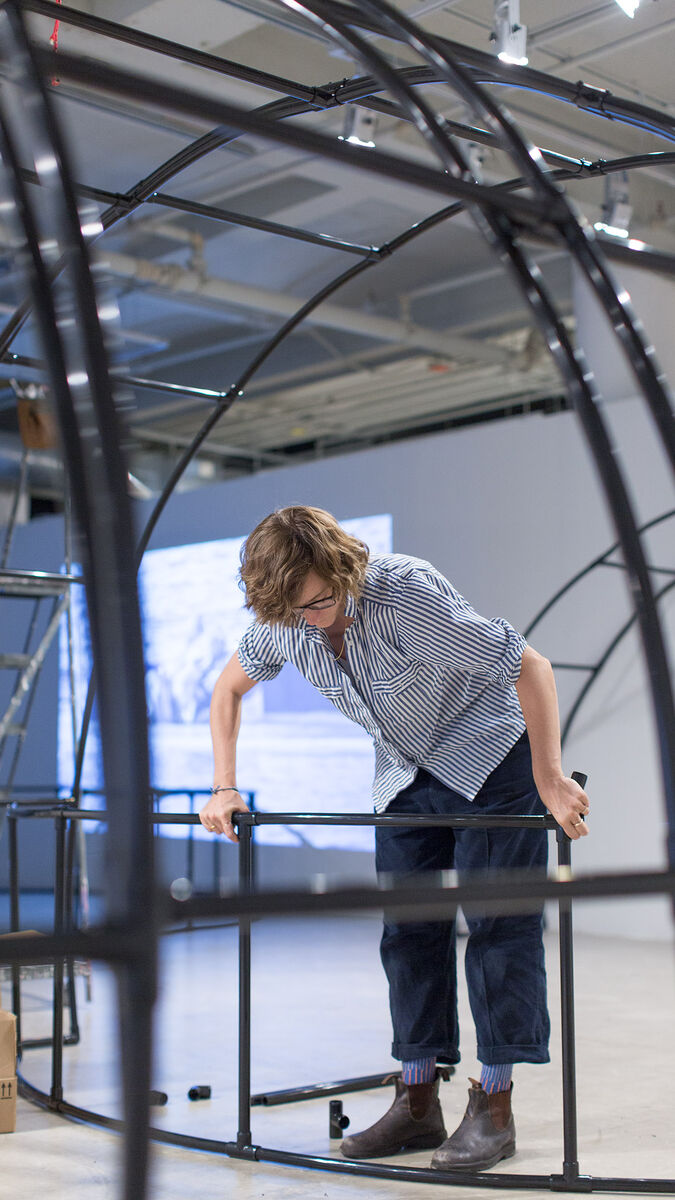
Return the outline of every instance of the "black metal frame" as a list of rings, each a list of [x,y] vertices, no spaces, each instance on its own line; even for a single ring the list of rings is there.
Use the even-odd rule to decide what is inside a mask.
[[[570,670],[588,674],[565,718],[561,733],[561,743],[564,748],[574,721],[588,693],[616,649],[635,624],[637,613],[633,613],[614,635],[595,663],[588,663],[553,662],[554,669]],[[577,572],[553,595],[528,624],[523,635],[527,639],[548,613],[579,583],[598,568],[607,568],[625,571],[625,563],[612,561],[612,556],[620,546],[616,541],[606,550]],[[657,602],[667,595],[675,584],[675,568],[656,566],[650,563],[646,565],[650,573],[674,577],[654,594]],[[640,536],[675,516],[675,509],[671,509],[643,524],[637,532]]]
[[[129,571],[132,526],[114,402],[93,282],[70,181],[68,157],[16,3],[8,3],[0,8],[0,60],[4,74],[0,103],[0,148],[4,170],[0,181],[7,220],[13,223],[16,248],[30,288],[60,424],[64,454],[73,487],[74,505],[83,539],[83,556],[90,625],[103,716],[102,749],[110,815],[109,833],[111,850],[107,882],[107,918],[122,943],[116,963],[120,1010],[128,1030],[123,1045],[124,1106],[127,1128],[124,1150],[124,1174],[127,1197],[143,1200],[147,1170],[147,1098],[151,1042],[151,1015],[155,989],[155,911],[150,832],[143,807],[148,785],[148,757],[142,663],[142,643],[134,573]],[[31,161],[41,178],[47,201],[38,209],[33,205],[20,176],[19,165]],[[50,285],[55,263],[61,261],[68,287],[59,291],[58,307]],[[36,954],[30,938],[18,937],[6,956],[11,962],[22,945],[28,961]],[[140,932],[136,927],[137,911],[146,911],[147,923]],[[53,1042],[56,1054],[62,1050],[60,1034]],[[56,940],[67,941],[67,933],[57,932]]]
[[[498,881],[455,888],[450,904],[496,904],[506,912],[552,896],[567,903],[577,895],[675,894],[675,718],[667,659],[647,567],[626,487],[585,366],[573,349],[538,272],[521,249],[521,239],[542,230],[568,248],[589,279],[613,325],[649,407],[665,450],[675,459],[671,408],[649,347],[606,268],[598,244],[579,223],[562,194],[508,118],[476,80],[552,90],[549,76],[516,68],[503,69],[490,57],[427,35],[381,0],[365,0],[357,6],[309,0],[301,5],[310,21],[353,48],[378,78],[365,84],[368,95],[384,86],[399,104],[370,98],[367,106],[406,111],[439,157],[439,170],[426,169],[377,152],[364,156],[309,129],[279,122],[306,109],[306,101],[284,99],[253,114],[183,89],[172,89],[65,54],[58,57],[62,76],[111,88],[220,125],[144,180],[105,215],[104,227],[142,202],[170,176],[242,130],[321,153],[340,162],[455,197],[471,208],[494,250],[507,262],[547,339],[579,416],[615,522],[638,614],[651,687],[665,795],[670,867],[667,871],[544,883]],[[0,148],[10,184],[5,200],[15,217],[17,251],[23,254],[57,406],[78,519],[86,539],[85,572],[99,688],[111,848],[105,924],[83,933],[59,929],[39,942],[20,936],[5,945],[5,958],[10,962],[47,961],[78,953],[112,962],[118,969],[120,1006],[125,1021],[123,1080],[125,1103],[125,1200],[145,1200],[147,1110],[156,932],[147,800],[148,788],[141,644],[135,587],[135,563],[114,406],[92,283],[67,158],[41,75],[53,74],[54,57],[31,48],[21,17],[22,0],[8,0],[0,9],[0,59],[7,79],[0,97]],[[449,910],[445,889],[423,888],[414,898],[400,890],[343,889],[326,895],[242,893],[228,901],[209,895],[166,910],[170,916],[238,915],[244,924],[257,913],[356,910],[382,906],[413,915]],[[432,81],[429,71],[469,102],[501,146],[512,154],[535,197],[531,199],[471,183],[463,156],[432,109],[414,93],[414,84]],[[674,139],[675,123],[668,117],[586,85],[556,81],[555,95],[582,107]],[[425,64],[411,75],[398,74],[355,28],[382,30],[412,47]],[[200,431],[177,467],[141,543],[142,552],[174,484],[215,423],[236,396],[231,391]],[[362,261],[302,307],[248,367],[245,380],[317,303],[366,264]],[[593,1190],[671,1191],[673,1181],[593,1180]],[[50,285],[64,266],[70,288],[70,324],[56,310]],[[49,194],[49,205],[33,206],[21,170],[30,161]],[[280,1151],[234,1145],[233,1154],[295,1164],[300,1157]],[[388,1168],[323,1160],[312,1165],[363,1175],[393,1174]],[[337,85],[327,103],[315,92],[310,110],[365,98]],[[25,305],[0,335],[0,357],[30,310]],[[510,1186],[502,1177],[481,1175],[479,1186]],[[421,1179],[425,1172],[393,1168],[398,1178]],[[436,1171],[433,1182],[468,1182]],[[524,1178],[520,1187],[542,1187],[539,1177]],[[62,1036],[53,1038],[54,1054],[61,1054]],[[572,1190],[591,1190],[582,1176]],[[544,1187],[568,1186],[553,1176]]]
[[[254,812],[237,814],[239,882],[236,894],[223,900],[231,916],[239,912],[238,1126],[235,1138],[230,1141],[197,1137],[175,1131],[150,1128],[149,1137],[166,1143],[242,1158],[363,1176],[501,1189],[549,1189],[554,1191],[675,1193],[675,1180],[596,1177],[580,1173],[576,1105],[576,1055],[572,908],[570,893],[587,894],[580,879],[574,888],[571,864],[571,842],[551,816],[498,816],[472,815],[464,817],[299,813],[267,814]],[[294,1153],[254,1144],[250,1128],[251,1108],[344,1094],[384,1085],[390,1074],[308,1085],[255,1095],[251,1091],[251,913],[241,915],[243,897],[258,898],[257,916],[279,911],[270,895],[255,893],[253,865],[253,832],[260,825],[294,825],[425,826],[459,828],[544,828],[556,832],[559,924],[563,1118],[563,1159],[561,1173],[535,1175],[453,1171],[405,1167],[395,1163],[363,1163],[308,1153]],[[62,1092],[62,1041],[63,991],[55,969],[51,1091],[47,1095],[21,1075],[21,1093],[34,1102],[69,1117],[121,1130],[125,1123],[68,1102]],[[67,808],[63,806],[38,808],[15,804],[12,809],[12,826],[21,818],[54,819],[57,831],[57,862],[55,934],[67,889],[65,855],[67,822],[107,820],[106,812]],[[422,885],[437,917],[453,917],[458,905],[486,907],[484,886],[469,883],[458,887]],[[361,909],[392,908],[390,889],[356,889]],[[171,904],[168,913],[186,913],[189,925],[193,913],[208,915],[212,910],[212,896]],[[405,917],[418,912],[419,889],[396,889],[393,909]],[[526,911],[539,887],[521,875],[511,886],[520,891],[514,910]],[[151,815],[152,824],[196,824],[199,818],[193,813]],[[285,910],[291,915],[310,911],[307,893],[301,893],[304,903],[298,904],[298,895],[275,893],[285,897]],[[510,876],[506,872],[492,887],[493,893],[508,893]],[[321,894],[312,893],[312,901],[321,901]],[[653,876],[641,877],[653,885]],[[576,776],[583,787],[586,777]]]
[[[365,103],[367,107],[395,114],[399,119],[411,120],[407,110],[375,95],[383,86],[377,78],[371,77],[310,87],[168,41],[46,0],[24,0],[21,7],[139,47],[283,93],[285,100],[264,106],[260,112],[279,120],[304,112],[319,111],[350,103]],[[238,132],[218,128],[178,153],[122,195],[74,183],[74,191],[109,205],[100,218],[105,230],[144,203],[154,203],[213,218],[226,220],[371,257],[387,256],[389,247],[364,247],[205,206],[157,192],[158,188],[191,163],[239,136]],[[609,119],[639,125],[671,140],[675,139],[675,123],[667,115],[582,83],[574,85],[528,68],[505,67],[490,55],[440,39],[442,46],[461,54],[462,61],[488,79],[522,86],[567,101]],[[544,161],[559,165],[557,178],[584,177],[643,166],[655,161],[670,162],[673,156],[663,152],[624,158],[613,162],[577,160],[543,150]],[[640,265],[646,269],[673,271],[673,256],[662,255],[646,247],[638,252],[606,239],[604,252],[610,257],[627,261],[639,254]],[[28,316],[29,306],[21,306],[0,333],[0,361],[5,359],[10,344]],[[492,131],[445,121],[445,129],[452,134],[488,144],[500,143]],[[415,85],[437,81],[441,77],[429,67],[406,69],[398,74]],[[351,12],[354,23],[369,26],[361,13]],[[23,177],[36,182],[36,175],[23,169]],[[518,186],[519,180],[513,180],[505,188]],[[59,56],[60,71],[64,60]]]

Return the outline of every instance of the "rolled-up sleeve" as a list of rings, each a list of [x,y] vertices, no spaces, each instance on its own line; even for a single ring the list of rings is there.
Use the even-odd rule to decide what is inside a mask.
[[[240,665],[249,679],[255,682],[269,681],[277,676],[286,662],[285,658],[274,644],[270,627],[254,621],[245,632],[238,646],[237,654]]]
[[[421,572],[414,572],[401,582],[396,611],[396,623],[401,650],[413,658],[441,667],[481,675],[501,686],[513,685],[519,678],[522,658],[526,645],[525,639],[503,618],[487,619],[478,614],[462,596],[441,576],[429,576]]]

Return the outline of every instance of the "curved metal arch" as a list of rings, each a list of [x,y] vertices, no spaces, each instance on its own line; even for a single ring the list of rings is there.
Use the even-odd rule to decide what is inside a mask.
[[[439,50],[436,39],[418,29],[406,18],[389,7],[385,0],[364,0],[364,6],[380,13],[386,22],[405,31],[409,45],[439,69],[445,67],[447,82],[475,107],[479,109],[502,143],[502,148],[511,154],[538,193],[547,197],[551,205],[551,217],[600,300],[622,345],[631,368],[643,390],[666,451],[675,470],[675,428],[671,403],[664,375],[657,366],[654,350],[642,335],[637,319],[626,293],[618,289],[609,272],[595,237],[585,220],[579,217],[542,162],[542,157],[537,147],[527,143],[506,110],[478,88],[471,76]]]
[[[274,351],[316,307],[346,283],[447,218],[463,210],[463,202],[455,202],[404,231],[382,247],[370,259],[363,259],[331,281],[316,293],[271,337],[228,390],[219,396],[217,405],[208,416],[180,457],[155,504],[137,545],[136,554],[137,570],[156,526],[181,477],[205,440],[243,391],[246,385]],[[82,718],[76,758],[72,791],[75,796],[79,795],[88,735],[95,697],[95,682],[93,674],[90,678]]]
[[[262,85],[290,89],[285,99],[268,103],[254,111],[281,119],[313,111],[370,100],[371,106],[381,111],[394,112],[395,108],[389,101],[372,98],[372,90],[380,85],[374,76],[309,88],[293,81],[257,72],[169,42],[66,8],[53,6],[54,14],[108,36],[140,44],[160,54],[172,53],[174,57],[240,78],[259,75]],[[143,202],[155,201],[157,188],[203,156],[239,137],[241,133],[217,128],[204,135],[177,153],[122,195],[115,197],[100,219],[105,230],[133,212]],[[4,355],[29,315],[30,307],[22,304],[0,332],[0,358]],[[400,77],[415,84],[438,82],[441,78],[430,67],[400,69]],[[559,90],[564,81],[542,75],[537,89],[560,100],[565,98]],[[497,139],[492,134],[463,127],[453,122],[451,131],[491,143]],[[23,6],[39,12],[52,12],[50,5],[37,1]],[[659,114],[642,106],[632,106],[643,113],[649,113],[653,125]],[[543,151],[542,155],[546,161],[560,161],[562,156]],[[482,52],[475,52],[482,60],[493,61]],[[579,162],[579,174],[590,165]],[[394,114],[408,120],[404,109]],[[474,53],[464,46],[471,60]],[[629,111],[632,102],[624,101]],[[576,85],[594,93],[585,85]],[[543,86],[542,80],[548,81],[548,87]]]
[[[568,384],[573,392],[578,391],[583,395],[588,393],[588,388],[568,340],[566,332],[557,318],[554,310],[543,290],[541,279],[537,272],[532,271],[524,260],[520,248],[516,247],[513,231],[505,238],[503,230],[493,228],[492,233],[503,252],[505,248],[528,296],[536,299],[539,317],[550,336],[549,341],[558,354],[559,361],[567,371]],[[611,489],[615,495],[626,496],[620,476],[612,468],[611,457],[602,425],[596,414],[595,419],[590,421],[594,428],[596,441],[604,442],[604,452],[605,468],[611,478]],[[410,101],[415,111],[419,110],[419,103],[409,96],[404,86],[394,73],[393,89]],[[518,157],[525,167],[530,166],[527,148],[521,145]],[[648,576],[644,575],[639,581],[642,593],[648,595],[649,590]],[[449,152],[457,168],[461,169],[452,144],[448,142]],[[639,546],[632,545],[632,559],[639,558]],[[470,81],[464,82],[470,92],[475,85]],[[442,130],[439,138],[443,142]],[[510,133],[512,139],[517,135]],[[630,531],[624,535],[629,538]],[[485,197],[485,188],[481,195]]]
[[[140,622],[132,560],[132,526],[119,447],[116,415],[94,289],[70,179],[68,158],[15,0],[7,0],[0,10],[0,58],[5,72],[0,101],[0,148],[8,182],[5,219],[13,220],[26,241],[21,263],[28,276],[52,384],[79,522],[84,536],[86,585],[95,660],[105,718],[102,733],[106,785],[111,805],[111,852],[107,884],[107,920],[114,926],[132,929],[133,914],[142,906],[148,922],[133,951],[131,941],[117,976],[121,1019],[133,1014],[123,1046],[124,1100],[129,1132],[124,1159],[128,1198],[144,1196],[147,1150],[148,1089],[150,1074],[151,1011],[155,985],[155,925],[151,841],[146,811],[148,763]],[[20,163],[33,160],[51,201],[34,209],[20,175]],[[59,293],[58,310],[49,283],[55,257],[63,256],[70,289]]]
[[[564,747],[571,730],[572,725],[583,702],[604,668],[620,644],[635,624],[638,615],[634,612],[612,639],[596,664],[590,677],[586,680],[566,717],[561,734],[561,743]],[[675,580],[668,583],[655,594],[655,602],[659,601],[669,593],[675,585]]]
[[[584,667],[589,673],[589,677],[585,680],[569,710],[562,725],[561,742],[564,748],[575,719],[586,697],[614,652],[636,622],[637,615],[634,611],[629,619],[624,623],[610,641],[598,660],[591,666]],[[602,554],[597,556],[576,573],[561,587],[555,593],[538,612],[525,629],[523,635],[527,639],[544,618],[575,586],[599,567],[613,566],[623,569],[623,563],[610,563],[608,558],[620,548],[620,542],[614,542]],[[637,531],[640,536],[675,516],[675,509],[671,509],[643,524]],[[657,603],[668,593],[675,584],[672,580],[654,595]],[[649,570],[653,573],[659,569],[650,566]]]
[[[138,182],[124,194],[115,198],[110,206],[97,218],[105,232],[120,220],[130,215],[154,193],[158,187],[196,162],[201,158],[240,136],[239,131],[218,128],[210,131],[183,148]],[[29,302],[23,302],[12,315],[0,332],[0,357],[4,354],[23,327],[30,314],[31,306]],[[310,106],[300,101],[282,100],[263,106],[258,111],[276,119],[300,114],[308,111]],[[57,275],[61,269],[58,263],[51,268]]]
[[[524,90],[539,92],[597,113],[607,119],[637,125],[675,140],[675,120],[658,109],[616,96],[610,92],[581,82],[573,83],[532,68],[503,65],[490,53],[446,39],[438,39],[447,51],[473,71],[485,82],[520,87]],[[355,84],[368,83],[363,80],[351,80],[339,85],[329,84],[312,87],[255,69],[122,25],[44,0],[24,0],[23,6],[28,10],[56,18],[96,33],[232,77],[306,100],[313,107],[325,107],[326,96],[337,87],[344,87],[347,92]],[[356,8],[348,9],[345,4],[333,3],[332,9],[337,18],[376,32],[383,30],[382,22],[369,20]],[[438,82],[430,68],[402,68],[416,72],[417,78],[410,77],[410,82],[429,83]],[[390,102],[375,99],[371,105],[385,112],[393,112]],[[355,100],[363,100],[369,93],[363,92]],[[377,78],[369,82],[378,86]]]
[[[554,594],[536,614],[523,631],[523,636],[527,639],[551,609],[579,582],[597,567],[605,564],[610,555],[620,548],[620,542],[616,541],[601,554],[593,559],[577,572],[560,588]],[[637,531],[640,536],[664,521],[675,516],[675,509],[671,509],[639,527]]]
[[[620,121],[661,132],[671,140],[675,140],[675,119],[648,106],[625,100],[604,89],[579,81],[573,82],[557,78],[530,67],[503,64],[490,53],[438,36],[434,40],[455,62],[480,75],[478,81],[518,87],[551,95],[589,111],[594,111],[607,119]],[[364,11],[366,5],[351,6],[336,0],[330,0],[331,15],[334,20],[373,32],[380,33],[402,42],[408,39],[402,26],[388,25],[384,15],[368,16]]]
[[[592,377],[580,353],[574,351],[536,268],[531,266],[517,241],[517,231],[505,211],[495,214],[486,195],[479,223],[496,249],[507,258],[542,330],[577,408],[607,496],[632,581],[649,675],[657,730],[669,828],[668,851],[671,863],[675,862],[675,712],[667,654],[649,576],[629,498],[591,383]],[[634,328],[631,307],[617,294],[602,258],[566,200],[542,167],[536,147],[528,146],[509,118],[439,46],[384,0],[362,0],[362,7],[382,20],[387,30],[396,30],[413,50],[444,71],[448,84],[480,111],[530,179],[537,195],[546,196],[551,206],[549,218],[559,230],[599,296],[620,338],[625,334],[624,344],[632,367],[644,391],[666,449],[675,460],[675,442],[670,425],[670,406],[650,359],[654,354]],[[463,156],[445,133],[435,113],[406,87],[376,50],[334,16],[335,5],[327,5],[321,0],[279,0],[283,4],[303,9],[315,23],[333,31],[338,41],[351,47],[366,64],[372,64],[390,91],[409,107],[415,123],[449,170],[467,172]]]
[[[131,1195],[136,1193],[131,1192],[131,1189],[129,1194]]]

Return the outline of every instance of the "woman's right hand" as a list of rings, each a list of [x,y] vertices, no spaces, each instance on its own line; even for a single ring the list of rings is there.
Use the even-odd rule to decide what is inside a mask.
[[[239,840],[232,824],[232,816],[234,812],[250,812],[239,791],[229,789],[213,793],[206,805],[200,810],[199,815],[200,822],[207,831],[212,833],[223,834],[231,841],[235,843]]]

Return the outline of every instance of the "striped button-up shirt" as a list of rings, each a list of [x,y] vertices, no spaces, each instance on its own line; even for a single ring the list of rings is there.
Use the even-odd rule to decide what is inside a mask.
[[[406,556],[371,554],[360,597],[347,596],[345,614],[352,619],[344,638],[348,672],[339,665],[325,632],[300,619],[295,627],[252,622],[239,644],[238,659],[246,675],[255,682],[274,679],[286,662],[291,662],[336,708],[371,734],[375,748],[374,806],[381,813],[422,767],[470,801],[526,728],[515,689],[526,641],[503,619],[488,620],[477,614],[442,574],[426,561]]]

